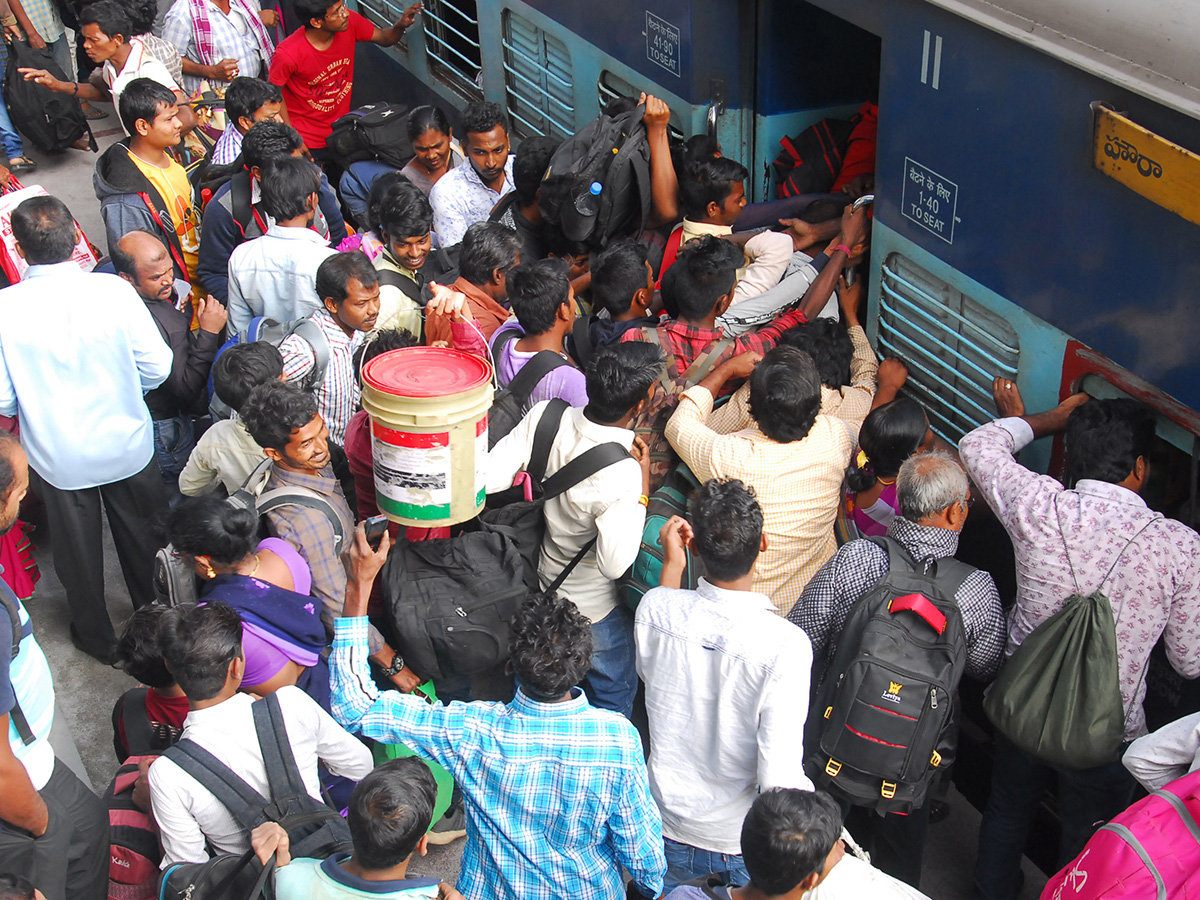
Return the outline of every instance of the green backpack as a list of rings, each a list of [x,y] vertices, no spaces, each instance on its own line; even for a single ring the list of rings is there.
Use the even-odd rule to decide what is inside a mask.
[[[984,711],[997,729],[1018,747],[1043,761],[1076,769],[1092,768],[1119,759],[1125,731],[1125,714],[1120,690],[1115,621],[1112,605],[1103,588],[1124,553],[1156,519],[1141,528],[1121,550],[1096,591],[1082,596],[1068,548],[1066,554],[1075,590],[1056,614],[1035,629],[1007,661],[985,698]]]
[[[658,586],[664,561],[664,554],[659,539],[660,530],[673,515],[686,516],[690,501],[701,485],[686,464],[681,463],[666,475],[662,485],[651,495],[647,507],[641,547],[633,565],[617,582],[618,596],[631,610],[635,610],[646,592]],[[686,589],[696,589],[699,579],[704,573],[701,560],[686,550],[687,561],[680,587]]]

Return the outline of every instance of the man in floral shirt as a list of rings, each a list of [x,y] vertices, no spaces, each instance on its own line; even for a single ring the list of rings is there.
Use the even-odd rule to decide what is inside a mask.
[[[1127,742],[1147,732],[1143,708],[1146,669],[1152,648],[1162,636],[1168,661],[1182,677],[1200,676],[1200,536],[1190,528],[1149,509],[1139,495],[1147,479],[1156,420],[1152,411],[1133,400],[1094,400],[1077,393],[1050,411],[1027,416],[1015,383],[997,378],[993,389],[1002,417],[967,434],[958,446],[964,466],[1011,537],[1016,557],[1017,593],[1008,628],[1008,656],[1036,628],[1060,610],[1070,594],[1088,595],[1102,588],[1111,602],[1116,625],[1118,665]],[[1098,824],[1124,809],[1132,798],[1133,780],[1119,762],[1088,769],[1071,769],[1036,759],[997,734],[992,790],[980,830],[980,850],[975,872],[976,896],[992,900],[1012,900],[1020,889],[1019,863],[1033,812],[1043,790],[1056,778],[1062,829],[1059,866],[1078,854]],[[1034,439],[1065,431],[1069,490],[1052,478],[1027,470],[1012,457]]]

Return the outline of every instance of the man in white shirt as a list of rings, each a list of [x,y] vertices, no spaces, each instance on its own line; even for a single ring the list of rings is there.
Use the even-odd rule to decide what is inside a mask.
[[[254,697],[238,692],[245,671],[241,618],[229,606],[217,603],[196,607],[176,607],[164,613],[159,632],[161,653],[190,703],[180,740],[189,740],[215,757],[261,794],[270,798],[271,792],[253,718]],[[205,842],[218,852],[241,853],[250,848],[250,837],[218,799],[171,759],[160,756],[148,770],[152,804],[164,851],[162,868],[181,862],[202,862],[209,858]],[[297,687],[287,685],[276,692],[297,769],[309,795],[320,801],[318,760],[333,774],[357,780],[372,770],[372,753]]]
[[[453,168],[434,184],[429,196],[434,215],[433,227],[442,248],[460,243],[468,227],[477,222],[487,221],[493,208],[500,199],[514,189],[510,143],[505,115],[501,106],[491,102],[476,102],[465,106],[461,117],[465,134],[465,150],[469,165]]]
[[[6,289],[0,308],[0,415],[20,416],[22,441],[55,538],[55,569],[65,588],[72,621],[71,637],[80,650],[109,663],[117,640],[106,610],[100,515],[104,502],[128,591],[135,607],[152,602],[152,564],[160,543],[149,525],[167,506],[166,492],[154,457],[153,424],[142,395],[168,379],[174,358],[143,301],[129,284],[115,275],[84,273],[72,258],[77,230],[70,210],[55,197],[35,197],[21,203],[12,214],[12,226],[19,253],[32,265],[21,282]],[[46,316],[48,298],[53,298],[53,316]]]
[[[762,512],[752,491],[737,480],[710,480],[701,489],[694,504],[691,524],[676,515],[664,526],[660,538],[665,557],[659,588],[648,591],[637,610],[635,628],[638,673],[645,683],[651,742],[649,769],[652,792],[662,814],[667,863],[666,889],[711,873],[723,876],[723,883],[743,885],[749,881],[738,843],[742,822],[756,794],[774,787],[813,788],[803,769],[803,741],[813,650],[804,632],[779,619],[769,598],[751,590],[755,560],[766,546]],[[706,572],[695,591],[678,589],[685,559],[685,542],[700,556]]]
[[[336,252],[311,226],[318,210],[320,182],[318,171],[306,159],[290,157],[274,161],[262,172],[262,207],[275,221],[263,236],[242,244],[234,250],[229,261],[229,328],[232,335],[244,332],[254,317],[265,316],[283,322],[302,317],[322,307],[315,285],[316,271],[325,258]]]
[[[632,614],[618,602],[614,581],[633,564],[641,544],[649,484],[649,456],[644,443],[628,426],[644,407],[655,382],[660,378],[664,363],[660,348],[649,343],[629,342],[600,348],[587,372],[587,406],[565,410],[554,440],[545,473],[547,478],[589,449],[612,441],[630,450],[630,458],[608,466],[545,503],[546,532],[540,556],[539,575],[543,588],[551,584],[581,550],[592,545],[561,585],[560,593],[571,599],[592,624],[593,646],[592,666],[582,684],[593,705],[631,715],[637,684],[634,657]],[[537,425],[547,408],[549,401],[535,405],[521,422],[490,451],[487,490],[491,494],[509,488],[518,472],[528,466]]]

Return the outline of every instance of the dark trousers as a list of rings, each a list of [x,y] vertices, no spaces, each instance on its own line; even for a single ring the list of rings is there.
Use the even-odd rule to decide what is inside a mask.
[[[152,580],[154,557],[162,543],[154,532],[167,508],[166,490],[155,458],[146,467],[131,477],[102,486],[73,490],[60,490],[39,477],[35,479],[36,490],[45,505],[54,548],[55,571],[64,586],[71,615],[73,637],[80,649],[102,658],[110,653],[117,639],[105,604],[101,511],[103,503],[126,584],[135,609],[153,601]]]
[[[903,815],[892,813],[882,816],[871,810],[852,806],[838,798],[845,817],[845,826],[851,835],[870,855],[872,864],[887,874],[918,889],[922,870],[922,857],[929,821],[929,804]]]
[[[28,832],[0,822],[0,871],[26,876],[49,900],[103,900],[107,895],[109,864],[109,824],[106,806],[64,764],[56,760],[52,777],[39,793],[47,805],[49,816],[47,832],[35,840]]]
[[[1090,769],[1077,770],[1049,764],[1021,750],[997,733],[991,793],[983,814],[979,837],[979,848],[974,876],[976,896],[982,900],[1014,900],[1021,887],[1020,863],[1036,807],[1045,791],[1056,784],[1062,832],[1055,871],[1078,855],[1099,826],[1125,809],[1131,801],[1135,784],[1132,777],[1119,761]]]

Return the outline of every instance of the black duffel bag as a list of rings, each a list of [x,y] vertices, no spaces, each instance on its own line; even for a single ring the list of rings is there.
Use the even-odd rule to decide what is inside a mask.
[[[45,86],[24,79],[18,68],[44,69],[60,81],[70,81],[70,76],[62,71],[48,48],[34,49],[25,41],[11,41],[8,46],[8,60],[3,82],[3,96],[10,118],[18,130],[43,152],[57,152],[66,150],[82,137],[88,137],[93,153],[98,148],[76,97],[54,92]]]

